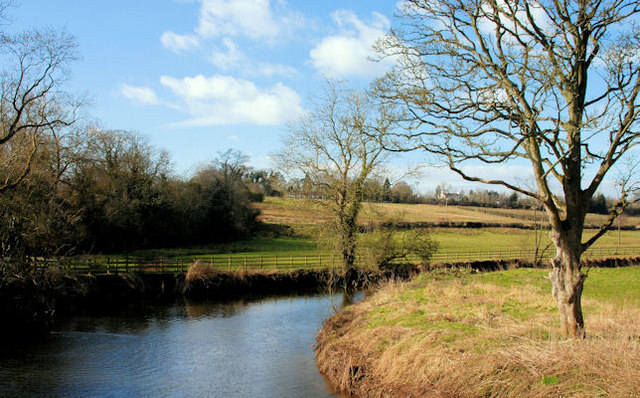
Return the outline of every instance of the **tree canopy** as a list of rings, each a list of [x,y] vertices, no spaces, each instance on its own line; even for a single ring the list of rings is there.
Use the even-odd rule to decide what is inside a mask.
[[[332,205],[331,209],[335,217],[335,228],[339,250],[343,257],[345,267],[349,269],[355,267],[357,220],[365,193],[365,185],[381,165],[385,162],[389,155],[384,150],[384,141],[391,128],[393,120],[386,107],[377,107],[370,97],[365,93],[345,88],[334,82],[328,82],[326,93],[318,100],[312,112],[291,125],[289,134],[285,139],[283,151],[276,156],[282,169],[294,173],[302,173],[308,188],[322,193]]]

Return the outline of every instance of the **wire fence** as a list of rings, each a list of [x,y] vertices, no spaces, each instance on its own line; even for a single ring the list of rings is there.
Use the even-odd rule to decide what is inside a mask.
[[[146,258],[93,256],[46,260],[40,259],[34,260],[34,266],[41,267],[56,265],[73,272],[97,274],[109,273],[113,274],[134,272],[141,273],[185,273],[191,264],[197,261],[212,268],[222,271],[237,271],[241,270],[256,271],[286,271],[296,269],[316,270],[342,267],[341,255],[327,253],[305,254],[280,252],[268,255],[220,254],[202,256],[174,258],[160,257],[150,259]],[[458,263],[489,260],[522,260],[526,261],[547,260],[556,253],[552,247],[543,252],[532,249],[466,250],[437,252],[430,261],[441,263]],[[583,256],[584,259],[623,257],[640,257],[640,246],[616,246],[614,247],[597,247],[589,249]],[[417,257],[410,257],[397,261],[418,264],[422,261]],[[360,265],[364,265],[365,260],[360,260]]]

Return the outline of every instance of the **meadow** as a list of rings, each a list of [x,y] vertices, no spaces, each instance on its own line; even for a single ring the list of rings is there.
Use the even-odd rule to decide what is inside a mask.
[[[347,308],[329,320],[321,332],[316,354],[321,371],[329,376],[333,384],[358,395],[383,396],[390,390],[397,396],[566,396],[587,397],[606,396],[627,397],[640,395],[640,323],[640,266],[620,268],[595,268],[589,270],[582,301],[586,320],[587,339],[583,340],[565,340],[560,334],[557,310],[544,269],[519,269],[491,273],[473,274],[466,270],[424,273],[415,280],[405,284],[394,283],[382,288],[362,303]]]
[[[530,226],[536,224],[547,225],[546,216],[542,211],[535,211],[531,209],[508,209],[449,205],[421,204],[369,203],[364,203],[360,223],[374,222],[392,219],[400,219],[406,222],[441,223],[452,222],[478,222],[490,224],[501,224],[506,225],[515,223]],[[326,204],[322,200],[266,197],[264,201],[253,205],[261,211],[260,219],[267,223],[290,225],[304,225],[315,224],[330,219]],[[597,226],[606,221],[607,215],[593,214],[589,213],[586,220],[586,225]],[[630,227],[640,225],[640,216],[623,216],[620,225]]]

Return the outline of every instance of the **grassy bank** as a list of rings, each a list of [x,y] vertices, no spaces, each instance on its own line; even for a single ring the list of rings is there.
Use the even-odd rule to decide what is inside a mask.
[[[464,271],[424,274],[411,283],[389,285],[362,303],[345,309],[326,322],[318,338],[317,356],[320,369],[341,389],[362,396],[581,396],[640,396],[640,282],[640,266],[609,269],[591,269],[585,287],[583,301],[588,337],[583,341],[566,341],[559,336],[559,323],[545,270],[524,269],[482,274],[472,274]]]

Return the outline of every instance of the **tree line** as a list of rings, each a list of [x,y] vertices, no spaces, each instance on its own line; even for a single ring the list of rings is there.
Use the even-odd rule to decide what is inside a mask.
[[[50,256],[89,252],[110,252],[155,247],[165,247],[225,241],[250,236],[256,229],[258,211],[250,207],[251,194],[248,185],[246,159],[234,151],[227,151],[209,165],[202,167],[190,178],[180,178],[173,174],[167,153],[157,150],[141,135],[126,131],[110,131],[87,127],[54,136],[50,135],[40,141],[37,153],[31,163],[29,173],[20,184],[0,194],[0,233],[3,257],[22,258],[29,256]]]

